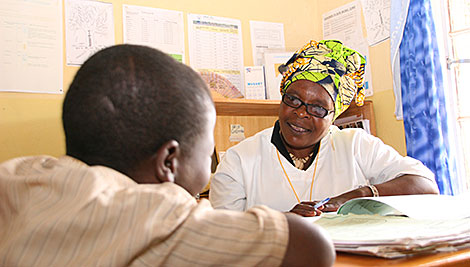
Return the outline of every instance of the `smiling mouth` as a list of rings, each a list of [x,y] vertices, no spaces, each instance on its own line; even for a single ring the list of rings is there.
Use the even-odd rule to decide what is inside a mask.
[[[303,128],[299,126],[294,125],[290,123],[287,123],[292,130],[297,133],[304,133],[311,132],[311,130]]]

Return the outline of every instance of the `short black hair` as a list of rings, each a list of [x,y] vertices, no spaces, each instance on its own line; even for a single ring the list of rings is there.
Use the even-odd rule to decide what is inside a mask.
[[[85,62],[78,71],[65,96],[62,117],[66,140],[66,154],[76,158],[90,165],[102,165],[110,167],[126,174],[134,169],[141,161],[150,157],[167,141],[174,140],[179,141],[183,155],[189,152],[197,137],[201,135],[208,122],[206,112],[214,105],[208,88],[198,73],[164,53],[150,47],[134,45],[117,45],[99,51]]]

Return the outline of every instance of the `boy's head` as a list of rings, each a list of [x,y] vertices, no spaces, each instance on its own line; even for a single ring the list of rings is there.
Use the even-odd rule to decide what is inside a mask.
[[[215,110],[209,90],[198,74],[189,67],[176,61],[169,56],[157,50],[148,47],[132,45],[117,45],[100,51],[87,60],[78,71],[65,97],[62,116],[66,140],[67,155],[72,156],[90,165],[101,165],[109,167],[128,175],[138,183],[154,183],[172,181],[182,186],[192,194],[196,194],[205,184],[210,174],[210,161],[214,146],[213,129],[215,122]]]

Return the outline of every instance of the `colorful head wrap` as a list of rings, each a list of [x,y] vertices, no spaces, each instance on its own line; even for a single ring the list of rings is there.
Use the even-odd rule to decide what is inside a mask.
[[[287,63],[279,68],[283,74],[283,78],[280,85],[281,94],[285,93],[289,85],[298,80],[305,79],[315,82],[323,86],[328,92],[334,101],[335,111],[335,119],[348,108],[356,94],[356,105],[362,106],[365,98],[363,84],[363,80],[365,65],[365,60],[363,56],[357,52],[344,46],[340,41],[334,40],[325,40],[318,42],[312,40],[301,49],[297,51]]]

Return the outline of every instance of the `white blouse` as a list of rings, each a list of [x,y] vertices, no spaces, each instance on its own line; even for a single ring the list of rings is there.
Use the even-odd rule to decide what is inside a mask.
[[[334,125],[329,128],[329,133],[321,140],[320,149],[315,159],[307,170],[299,170],[278,152],[271,140],[273,128],[266,129],[228,149],[223,157],[211,182],[210,191],[210,200],[214,208],[222,208],[236,210],[245,210],[256,205],[264,205],[280,211],[289,211],[298,203],[294,189],[301,201],[320,200],[327,197],[332,197],[354,189],[362,185],[373,184],[380,184],[402,175],[407,174],[420,175],[434,181],[434,174],[418,160],[408,157],[403,157],[391,147],[385,144],[378,138],[368,134],[363,129],[347,129],[341,130]]]

